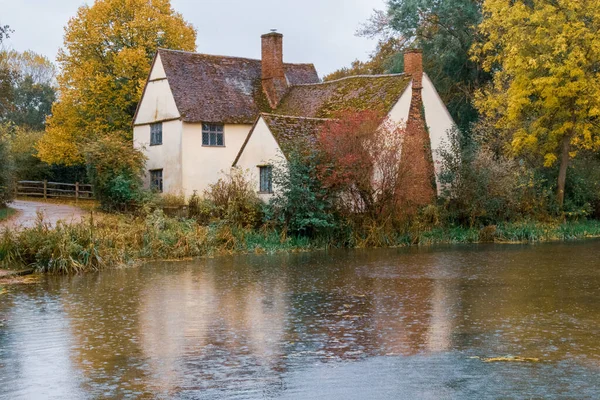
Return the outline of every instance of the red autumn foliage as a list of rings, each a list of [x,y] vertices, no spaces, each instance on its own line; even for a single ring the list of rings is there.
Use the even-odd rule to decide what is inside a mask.
[[[318,168],[319,178],[329,193],[336,193],[342,210],[353,213],[366,213],[375,219],[384,218],[399,211],[400,191],[400,156],[403,138],[405,131],[401,126],[373,111],[364,111],[360,112],[345,112],[323,125],[318,136],[318,143],[323,159]]]

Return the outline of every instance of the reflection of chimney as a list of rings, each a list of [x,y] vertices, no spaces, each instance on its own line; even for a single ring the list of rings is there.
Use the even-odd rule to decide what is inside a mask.
[[[413,79],[413,89],[421,89],[422,87],[423,66],[422,59],[422,51],[418,49],[409,49],[404,54],[404,72],[407,74],[412,75]]]
[[[285,93],[288,87],[284,69],[283,58],[283,35],[276,32],[272,32],[261,36],[262,42],[262,83],[263,89],[272,108],[275,108]]]

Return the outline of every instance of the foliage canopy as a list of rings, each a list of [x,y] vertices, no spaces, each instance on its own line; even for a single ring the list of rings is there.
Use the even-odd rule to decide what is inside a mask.
[[[481,113],[495,123],[495,127],[506,134],[509,141],[509,150],[516,154],[539,154],[547,167],[560,162],[557,189],[557,202],[562,206],[564,199],[566,176],[569,160],[575,156],[578,149],[600,149],[600,37],[597,30],[600,25],[600,3],[594,1],[544,0],[521,0],[509,2],[502,0],[486,0],[483,7],[485,18],[478,28],[485,39],[474,47],[474,58],[482,63],[486,71],[494,72],[493,84],[478,93],[476,104]]]
[[[59,51],[58,60],[62,71],[58,77],[59,97],[52,109],[52,116],[48,121],[47,133],[38,146],[40,158],[48,163],[67,164],[77,164],[83,162],[82,141],[109,134],[127,140],[131,139],[131,122],[149,72],[151,61],[159,47],[193,51],[195,47],[196,32],[192,25],[186,22],[181,15],[173,10],[169,0],[98,0],[91,6],[86,5],[79,8],[77,15],[70,20],[65,30],[64,47]]]

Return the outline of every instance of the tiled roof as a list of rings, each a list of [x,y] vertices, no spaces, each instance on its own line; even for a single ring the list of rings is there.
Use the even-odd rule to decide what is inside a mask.
[[[262,117],[285,155],[289,154],[292,150],[301,150],[304,145],[311,146],[315,143],[319,131],[324,124],[332,119],[300,117],[262,113],[259,118]],[[249,133],[236,158],[233,164],[235,166],[257,126],[255,125]]]
[[[336,113],[343,111],[363,111],[367,110],[378,111],[387,114],[397,102],[411,81],[411,76],[404,74],[394,74],[390,75],[376,75],[370,76],[366,75],[354,76],[328,82],[313,84],[303,84],[291,87],[274,112],[275,114],[310,117],[327,118],[335,117]]]
[[[219,56],[160,49],[159,52],[166,75],[178,109],[184,122],[253,123],[260,111],[271,111],[262,89],[261,72],[261,60]],[[284,64],[286,77],[290,85],[297,85],[320,82],[313,64]]]

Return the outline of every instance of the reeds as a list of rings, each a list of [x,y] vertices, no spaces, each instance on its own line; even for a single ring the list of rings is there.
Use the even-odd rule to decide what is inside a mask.
[[[191,258],[234,253],[273,253],[281,251],[294,251],[333,247],[386,247],[448,243],[501,242],[531,242],[579,239],[589,237],[600,237],[600,221],[586,221],[562,223],[523,222],[502,224],[481,229],[456,227],[428,227],[423,224],[399,230],[368,225],[361,227],[345,227],[336,237],[308,237],[288,236],[286,232],[263,226],[259,229],[239,228],[222,221],[205,226],[199,225],[195,220],[166,217],[162,211],[158,210],[144,217],[126,215],[94,214],[83,222],[70,224],[60,223],[55,227],[51,227],[39,216],[36,224],[33,228],[0,231],[0,265],[11,267],[28,266],[39,272],[67,274],[136,265],[141,262],[150,260]]]

